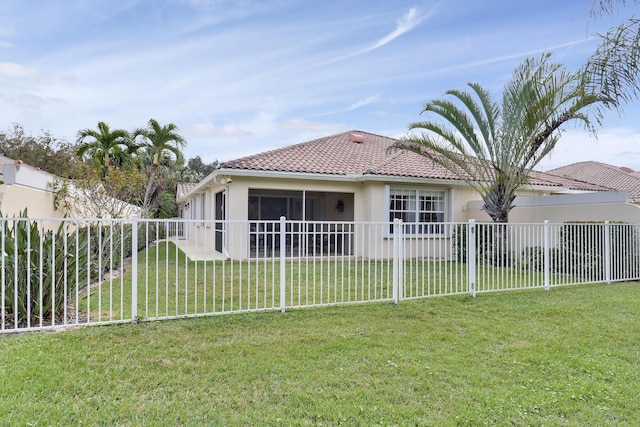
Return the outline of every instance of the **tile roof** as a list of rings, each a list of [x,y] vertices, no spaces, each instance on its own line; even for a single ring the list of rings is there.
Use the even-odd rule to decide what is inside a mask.
[[[22,160],[18,160],[7,157],[3,155],[0,155],[0,175],[3,175],[4,171],[4,165],[11,164],[15,164],[20,167],[24,167],[35,171],[39,171],[40,173],[48,175],[53,175],[48,172],[44,171],[37,167],[32,166],[23,162]]]
[[[179,198],[186,195],[187,194],[198,184],[196,183],[189,183],[181,182],[177,184],[177,193],[176,197]]]
[[[361,175],[453,180],[459,179],[455,174],[438,164],[420,155],[404,150],[388,150],[388,148],[398,140],[387,137],[361,131],[350,131],[253,155],[222,163],[222,169],[338,175],[337,176]],[[577,190],[607,191],[612,189],[605,186],[556,176],[537,171],[531,174],[530,184],[561,187]]]
[[[611,165],[594,161],[587,161],[572,164],[548,171],[549,174],[572,179],[590,182],[596,184],[609,187],[616,190],[623,191],[628,191],[630,199],[636,199],[640,198],[640,174],[627,168],[621,168]]]

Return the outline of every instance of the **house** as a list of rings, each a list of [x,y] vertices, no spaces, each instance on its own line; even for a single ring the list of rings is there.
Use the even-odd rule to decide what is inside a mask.
[[[481,209],[480,196],[466,184],[445,168],[415,153],[388,149],[396,140],[392,138],[354,130],[222,163],[219,168],[199,183],[179,193],[177,199],[184,219],[195,220],[189,238],[207,242],[206,228],[212,225],[197,220],[229,220],[215,223],[215,250],[235,258],[244,258],[259,254],[260,237],[269,238],[275,232],[274,225],[265,223],[283,217],[300,222],[287,232],[301,233],[301,238],[286,244],[301,249],[317,239],[319,234],[346,233],[354,222],[386,223],[400,217],[406,225],[405,232],[448,238],[450,233],[436,223],[490,219]],[[533,172],[529,183],[519,197],[532,196],[595,194],[610,191],[608,187],[541,172]],[[524,203],[519,220],[524,222],[528,211],[546,211],[540,202],[532,207]],[[231,238],[229,229],[236,222],[249,224],[248,228]],[[377,240],[388,242],[391,231],[387,228]],[[618,196],[609,199],[616,203],[622,202]],[[344,239],[343,234],[336,234],[334,240]],[[552,204],[547,210],[558,209]]]
[[[51,191],[53,183],[57,181],[61,182],[59,177],[17,160],[0,155],[0,211],[4,217],[18,217],[26,208],[29,218],[61,218],[67,216],[75,218],[112,217],[118,217],[127,218],[135,214],[140,214],[141,208],[108,196],[101,192],[96,192],[91,189],[78,188],[69,182],[67,203],[60,200],[56,207],[54,192]],[[109,206],[114,209],[102,209],[101,213],[95,206]]]
[[[64,212],[59,211],[54,208],[54,196],[49,189],[49,185],[53,182],[56,176],[26,164],[19,160],[16,160],[0,155],[0,211],[4,217],[17,217],[26,209],[30,217],[39,218],[59,218],[64,216]]]
[[[585,181],[612,188],[618,191],[626,191],[630,202],[640,204],[640,173],[629,168],[615,166],[595,161],[585,161],[568,165],[548,171],[548,173],[558,176],[578,180]]]

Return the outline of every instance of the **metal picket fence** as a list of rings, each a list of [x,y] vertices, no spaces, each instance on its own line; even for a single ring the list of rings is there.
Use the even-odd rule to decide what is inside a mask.
[[[422,298],[438,296],[549,287],[640,279],[639,225],[611,223],[517,224],[457,223],[349,222],[271,221],[214,221],[132,219],[64,219],[0,218],[0,333],[68,328],[78,326],[202,316],[320,306]]]

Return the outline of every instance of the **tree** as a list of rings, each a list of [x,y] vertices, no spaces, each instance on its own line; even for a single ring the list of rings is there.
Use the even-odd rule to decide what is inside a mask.
[[[148,175],[148,179],[143,198],[143,207],[148,214],[151,214],[160,204],[163,199],[161,195],[163,191],[167,186],[166,174],[163,170],[168,164],[170,168],[178,168],[184,164],[184,157],[181,150],[186,146],[186,142],[184,138],[177,133],[178,127],[172,123],[162,126],[154,119],[150,119],[147,128],[141,128],[134,131],[133,134],[134,138],[141,138],[143,141],[142,147],[144,148],[146,170]]]
[[[638,98],[640,91],[640,19],[632,17],[615,27],[608,30],[606,34],[599,35],[602,41],[588,61],[586,67],[590,73],[594,90],[599,90],[619,100],[619,106]],[[594,2],[591,12],[594,18],[602,14],[609,15],[614,13],[617,4],[627,5],[625,0],[600,0]],[[636,0],[633,3],[640,3],[640,1]]]
[[[197,183],[202,179],[202,175],[189,167],[190,166],[185,166],[180,169],[175,171],[176,182],[180,182]]]
[[[200,156],[196,156],[189,159],[187,163],[187,167],[197,175],[199,180],[209,175],[215,170],[219,168],[219,162],[216,160],[210,163],[204,163]],[[192,182],[197,182],[196,180]]]
[[[555,146],[566,123],[575,121],[595,133],[594,121],[599,123],[604,108],[616,103],[614,99],[592,90],[590,75],[585,68],[573,73],[551,60],[551,53],[528,59],[517,68],[504,88],[501,101],[494,100],[488,90],[476,83],[469,83],[470,91],[448,90],[444,98],[431,101],[425,104],[422,114],[429,116],[427,120],[411,123],[409,136],[395,144],[392,148],[413,151],[447,168],[479,193],[484,201],[484,208],[494,222],[508,222],[508,215],[513,206],[516,191],[528,182],[530,172]]]
[[[146,175],[135,169],[127,169],[111,166],[105,172],[105,168],[84,164],[78,166],[78,178],[73,180],[55,179],[52,183],[50,189],[54,195],[54,205],[56,209],[63,209],[67,216],[79,218],[128,218],[134,214],[138,214],[142,190],[146,184]]]
[[[6,133],[0,133],[0,153],[15,160],[21,160],[27,164],[41,169],[55,175],[59,176],[68,177],[73,175],[76,165],[76,160],[73,154],[73,146],[67,141],[56,138],[47,131],[43,131],[41,135],[36,137],[26,134],[22,126],[14,123],[12,128]]]
[[[112,165],[123,166],[130,164],[132,161],[132,154],[138,148],[133,143],[131,136],[127,131],[120,129],[111,130],[108,124],[101,121],[97,124],[97,130],[91,129],[83,129],[78,132],[77,139],[76,155],[81,159],[90,161],[96,167],[106,170]]]

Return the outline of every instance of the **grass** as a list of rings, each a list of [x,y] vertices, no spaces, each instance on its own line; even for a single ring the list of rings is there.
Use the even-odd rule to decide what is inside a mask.
[[[636,320],[640,307],[638,283],[617,283],[610,285],[585,285],[554,289],[485,294],[475,299],[465,296],[405,301],[396,306],[386,303],[289,311],[284,314],[271,312],[87,328],[60,333],[38,333],[0,338],[0,425],[340,425],[527,426],[640,425],[640,414],[637,410],[640,393],[640,323]]]
[[[280,302],[280,264],[279,260],[219,261],[191,261],[172,243],[166,242],[138,254],[138,317],[151,318],[248,310],[261,310],[278,309]],[[370,260],[342,258],[286,262],[286,306],[291,307],[391,299],[393,294],[392,285],[392,262],[387,260]],[[467,293],[467,264],[428,260],[412,260],[403,270],[405,283],[404,296],[408,298],[461,293]],[[90,307],[91,319],[104,321],[131,319],[131,268],[123,277],[103,283],[81,302],[81,311]],[[478,290],[489,290],[543,286],[543,275],[539,272],[528,272],[519,269],[478,266]],[[551,279],[561,283],[563,279],[555,274]]]

